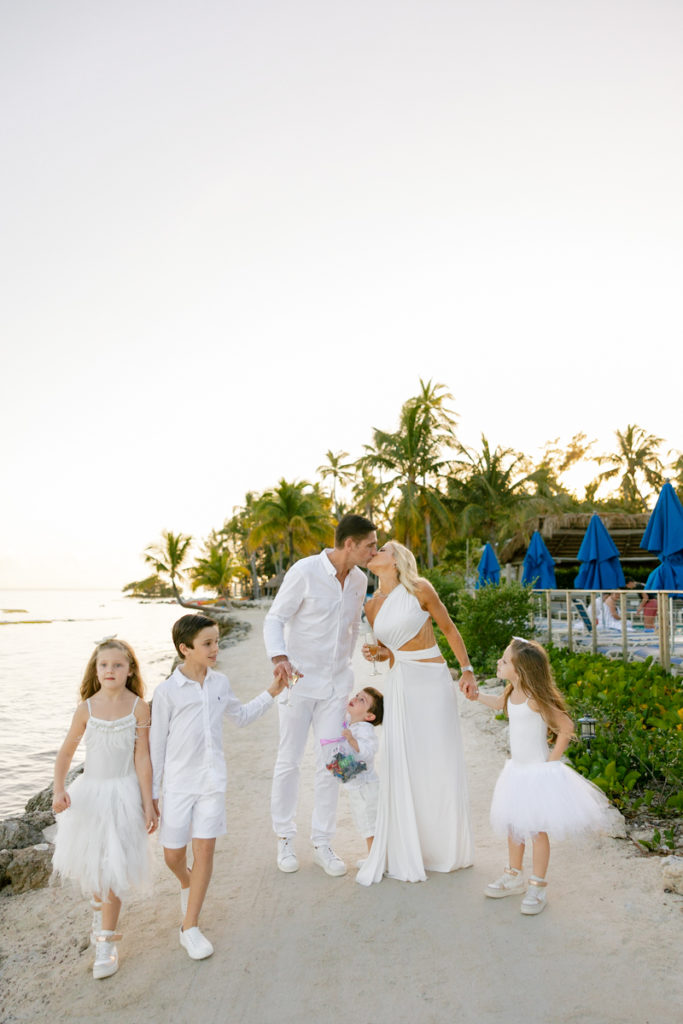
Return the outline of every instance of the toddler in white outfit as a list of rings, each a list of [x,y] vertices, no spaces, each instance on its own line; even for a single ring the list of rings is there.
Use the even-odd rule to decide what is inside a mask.
[[[379,779],[374,768],[374,761],[378,746],[378,740],[374,729],[383,721],[383,695],[373,687],[366,687],[351,698],[347,706],[347,727],[343,728],[342,735],[347,742],[357,760],[364,762],[367,769],[355,775],[344,784],[344,789],[348,792],[351,810],[355,825],[359,832],[366,840],[369,852],[373,841],[378,807]]]

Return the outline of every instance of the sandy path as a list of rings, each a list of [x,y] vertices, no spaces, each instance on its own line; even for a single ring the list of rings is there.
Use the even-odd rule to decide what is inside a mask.
[[[311,863],[307,838],[311,804],[312,746],[304,769],[298,847],[301,870],[292,876],[278,872],[268,810],[271,773],[277,739],[276,710],[240,732],[227,724],[229,835],[218,843],[214,876],[201,924],[217,949],[212,959],[194,964],[178,945],[177,889],[157,849],[155,899],[132,901],[122,915],[121,969],[116,977],[99,983],[92,980],[87,907],[68,890],[48,889],[13,897],[0,897],[2,967],[0,1021],[129,1022],[283,1024],[349,1019],[356,1024],[459,1024],[568,1022],[645,1024],[674,1020],[683,1002],[683,899],[662,892],[658,859],[639,857],[627,840],[597,839],[583,845],[559,844],[552,852],[548,909],[538,918],[522,917],[517,899],[485,900],[481,888],[498,874],[505,858],[500,842],[489,835],[487,816],[492,786],[504,759],[503,728],[485,709],[463,702],[462,713],[476,836],[476,865],[471,869],[411,886],[386,880],[368,890],[355,884],[353,870],[344,879],[331,879]],[[261,641],[262,610],[246,610],[240,615],[254,624],[250,637],[221,655],[235,690],[243,701],[258,693],[271,675]],[[365,844],[355,834],[343,792],[335,850],[352,866]],[[369,681],[367,665],[357,658],[357,681]]]

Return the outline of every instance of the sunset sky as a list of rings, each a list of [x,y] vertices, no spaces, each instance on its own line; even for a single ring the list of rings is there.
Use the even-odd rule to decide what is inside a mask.
[[[606,452],[616,430],[634,422],[681,450],[683,234],[683,6],[676,0],[425,0],[328,3],[298,0],[89,3],[3,0],[0,4],[2,258],[2,531],[0,587],[117,586],[147,574],[139,553],[165,528],[202,537],[222,523],[249,490],[262,491],[282,478],[311,479],[328,448],[359,455],[374,428],[395,429],[401,403],[418,390],[418,377],[442,382],[453,392],[461,439],[474,446],[483,431],[491,442],[537,454],[547,440],[585,431]]]

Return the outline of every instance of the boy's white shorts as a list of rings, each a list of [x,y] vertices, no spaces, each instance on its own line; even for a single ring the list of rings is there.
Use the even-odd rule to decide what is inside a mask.
[[[176,849],[186,846],[193,838],[203,839],[216,838],[226,833],[226,794],[222,792],[198,795],[172,792],[165,792],[161,804],[161,819],[159,831],[159,840],[165,848]]]
[[[347,789],[354,824],[363,838],[369,838],[375,836],[375,831],[378,808],[379,781],[375,780],[351,789]]]

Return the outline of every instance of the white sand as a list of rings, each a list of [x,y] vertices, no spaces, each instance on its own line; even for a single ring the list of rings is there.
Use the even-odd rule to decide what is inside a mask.
[[[88,905],[72,891],[52,888],[0,899],[2,967],[0,1021],[152,1022],[218,1024],[290,1024],[352,1021],[356,1024],[457,1024],[574,1022],[643,1024],[677,1020],[683,1000],[683,898],[662,892],[659,859],[639,856],[628,840],[601,839],[559,845],[552,850],[548,909],[538,917],[522,917],[517,897],[494,901],[484,898],[481,890],[504,866],[505,851],[489,832],[487,820],[491,790],[504,758],[503,727],[486,709],[463,701],[462,714],[476,836],[475,867],[415,885],[386,881],[367,890],[355,883],[353,869],[342,879],[329,878],[311,862],[308,838],[312,784],[312,745],[303,772],[297,850],[302,868],[295,875],[278,872],[269,815],[270,781],[277,740],[276,710],[241,732],[226,724],[229,835],[218,842],[214,876],[200,924],[217,949],[210,960],[192,963],[178,944],[178,888],[156,848],[156,899],[137,899],[123,909],[120,971],[114,978],[96,982],[92,979]],[[250,637],[221,655],[236,693],[245,701],[269,684],[270,670],[261,642],[262,611],[246,610],[240,615],[254,624]],[[363,853],[364,842],[355,835],[343,792],[335,848],[351,867]],[[357,683],[369,682],[369,666],[357,658]]]

